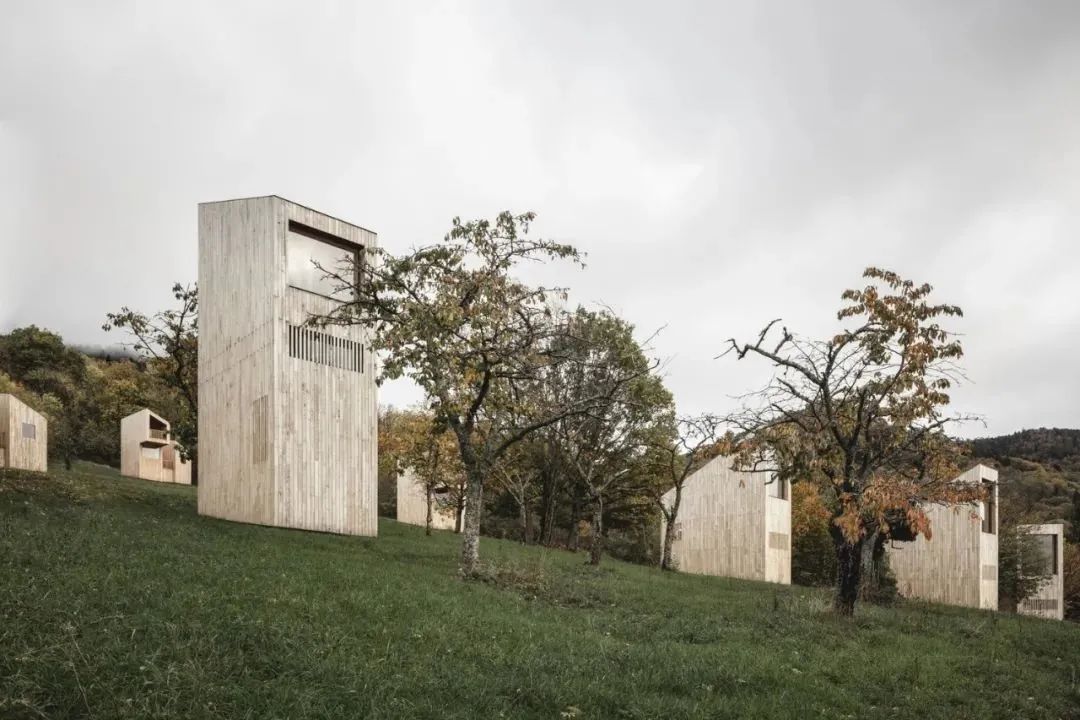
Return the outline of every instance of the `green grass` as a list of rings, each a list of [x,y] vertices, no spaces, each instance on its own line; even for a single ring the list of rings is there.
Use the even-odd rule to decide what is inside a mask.
[[[863,607],[852,622],[830,616],[827,592],[676,574],[606,560],[598,571],[583,564],[584,556],[484,539],[481,552],[493,564],[485,582],[463,582],[455,576],[457,537],[382,521],[378,539],[350,538],[234,524],[196,516],[194,489],[123,479],[98,466],[80,465],[74,473],[0,474],[0,718],[563,718],[838,718],[1080,718],[1080,627],[1068,624],[918,604],[891,609]]]

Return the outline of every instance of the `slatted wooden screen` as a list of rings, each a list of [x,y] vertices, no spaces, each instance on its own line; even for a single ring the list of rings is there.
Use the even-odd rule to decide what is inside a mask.
[[[360,373],[364,372],[364,347],[362,343],[324,333],[305,327],[288,324],[289,354],[292,357]]]

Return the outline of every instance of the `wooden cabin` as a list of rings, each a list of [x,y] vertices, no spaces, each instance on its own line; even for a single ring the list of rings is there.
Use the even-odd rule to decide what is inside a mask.
[[[47,471],[48,445],[48,423],[45,417],[11,394],[0,394],[0,468],[9,468],[43,472]]]
[[[976,465],[956,478],[956,483],[979,483],[985,485],[989,494],[985,502],[949,506],[936,504],[925,509],[930,521],[931,539],[921,535],[911,542],[893,541],[887,544],[886,552],[901,595],[939,603],[994,610],[998,609],[998,472],[986,465]]]
[[[1064,542],[1064,525],[1060,523],[1021,526],[1021,530],[1035,536],[1040,552],[1041,562],[1045,563],[1043,568],[1050,573],[1049,578],[1044,581],[1034,595],[1020,602],[1017,608],[1017,613],[1058,620],[1064,620],[1063,546]]]
[[[427,515],[427,494],[423,483],[419,481],[411,469],[406,469],[397,475],[396,506],[396,518],[400,522],[426,527]],[[443,530],[456,530],[456,504],[452,502],[447,488],[435,488],[432,494],[432,528]]]
[[[732,469],[732,458],[721,456],[713,459],[686,479],[676,523],[676,537],[671,551],[676,568],[685,572],[789,584],[791,580],[791,514],[790,485],[770,472],[745,472]],[[667,504],[673,501],[674,489],[661,499]],[[662,522],[661,542],[666,528]]]
[[[365,536],[377,535],[377,406],[374,359],[366,329],[356,326],[311,327],[308,319],[328,312],[349,297],[315,265],[336,270],[363,259],[376,244],[375,233],[275,196],[202,203],[199,207],[199,476],[198,509],[201,514],[243,522]]]
[[[177,444],[172,437],[170,423],[160,416],[145,408],[122,419],[120,424],[121,438],[121,475],[155,481],[191,485],[191,465],[182,458]]]

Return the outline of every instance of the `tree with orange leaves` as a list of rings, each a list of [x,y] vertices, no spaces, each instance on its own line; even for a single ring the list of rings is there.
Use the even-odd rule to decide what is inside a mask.
[[[748,396],[745,408],[731,418],[742,433],[737,462],[745,468],[772,469],[789,480],[815,482],[830,513],[830,530],[837,563],[835,612],[853,615],[864,561],[883,540],[932,533],[923,508],[930,503],[959,504],[980,500],[980,487],[954,485],[962,450],[945,434],[949,426],[972,417],[947,413],[951,389],[963,376],[957,363],[964,353],[957,337],[939,324],[942,320],[963,316],[959,306],[930,302],[931,285],[916,284],[884,269],[868,268],[863,275],[869,283],[862,289],[846,290],[837,317],[842,327],[833,337],[818,341],[797,336],[775,320],[766,325],[754,342],[741,344],[730,338],[728,351],[740,359],[752,356],[768,361],[776,372],[766,388]]]

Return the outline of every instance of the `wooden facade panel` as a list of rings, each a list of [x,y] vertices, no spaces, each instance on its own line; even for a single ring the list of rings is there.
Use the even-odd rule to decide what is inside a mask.
[[[47,471],[48,459],[48,422],[46,418],[11,394],[0,394],[0,467],[6,467],[41,472]]]
[[[695,472],[685,483],[677,521],[678,529],[672,552],[677,568],[686,572],[790,584],[790,500],[768,497],[768,482],[773,479],[771,473],[751,473],[731,470],[731,457],[717,457]],[[673,500],[674,491],[669,491],[664,500],[669,503]]]
[[[791,584],[791,559],[792,555],[791,538],[791,510],[790,493],[785,493],[784,499],[766,495],[766,530],[767,534],[765,580],[776,583]]]
[[[1022,614],[1058,620],[1064,620],[1063,548],[1064,544],[1064,525],[1060,523],[1029,525],[1022,528],[1031,534],[1051,538],[1052,560],[1053,564],[1052,573],[1031,597],[1019,603],[1017,611]]]
[[[275,199],[270,197],[199,205],[199,396],[200,478],[198,498],[199,513],[222,518],[266,524],[273,524],[273,493],[271,465],[251,463],[253,450],[251,408],[257,398],[270,393],[272,381],[271,364],[273,358],[275,277],[280,231]]]
[[[406,469],[398,475],[396,485],[396,518],[400,522],[426,527],[427,514],[427,499],[425,489],[410,469]],[[443,530],[454,530],[456,526],[455,519],[455,508],[441,506],[437,499],[433,499],[432,518],[432,528]]]
[[[377,402],[370,348],[365,331],[357,327],[310,328],[304,324],[311,316],[325,314],[336,301],[288,285],[285,238],[291,221],[368,249],[376,244],[374,233],[276,197],[267,197],[200,205],[200,512],[233,520],[349,534],[374,535],[377,531]],[[201,439],[213,434],[209,454]],[[235,306],[232,302],[238,294],[247,298]],[[211,333],[202,335],[204,317]]]
[[[890,566],[897,579],[898,590],[903,596],[948,604],[987,609],[997,609],[997,586],[998,545],[996,533],[996,511],[993,519],[994,533],[982,532],[983,519],[988,507],[996,508],[997,486],[997,472],[988,466],[977,465],[956,478],[957,483],[978,483],[984,481],[992,483],[995,500],[992,504],[980,503],[951,506],[935,505],[925,509],[930,522],[931,537],[920,536],[913,542],[892,542],[887,547]]]

